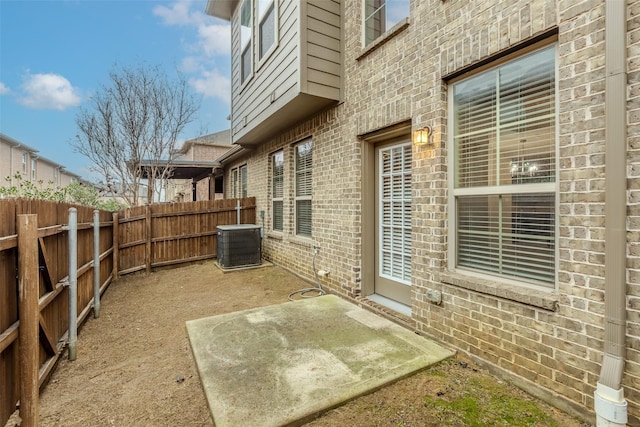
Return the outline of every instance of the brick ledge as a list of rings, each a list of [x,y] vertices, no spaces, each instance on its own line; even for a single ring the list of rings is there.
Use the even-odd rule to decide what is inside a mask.
[[[435,275],[435,280],[450,285],[459,287],[476,292],[522,303],[555,312],[558,308],[558,294],[554,291],[538,288],[537,289],[517,286],[477,277],[473,277],[459,273],[453,272],[442,272]]]

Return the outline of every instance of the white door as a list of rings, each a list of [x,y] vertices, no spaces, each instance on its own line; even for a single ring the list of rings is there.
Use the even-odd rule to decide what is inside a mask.
[[[412,204],[411,185],[412,177],[411,173],[412,149],[410,141],[376,147],[376,256],[375,293],[408,306],[411,306],[411,266],[412,232],[411,219]]]

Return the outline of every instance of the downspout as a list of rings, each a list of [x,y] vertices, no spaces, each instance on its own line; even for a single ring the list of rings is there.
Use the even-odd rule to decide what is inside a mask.
[[[606,0],[605,25],[605,79],[605,131],[606,157],[605,186],[605,288],[604,355],[600,376],[594,396],[594,402],[597,426],[625,426],[627,422],[627,404],[622,386],[622,379],[625,368],[626,336],[626,194],[626,146],[626,86],[627,82],[626,63],[626,0]]]

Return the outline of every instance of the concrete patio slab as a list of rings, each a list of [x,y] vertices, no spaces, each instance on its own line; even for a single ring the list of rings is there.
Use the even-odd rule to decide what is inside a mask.
[[[453,352],[390,321],[358,307],[336,296],[329,295],[320,297],[210,317],[187,322],[187,330],[201,380],[216,427],[298,425],[310,420],[317,414],[407,376],[453,355]]]

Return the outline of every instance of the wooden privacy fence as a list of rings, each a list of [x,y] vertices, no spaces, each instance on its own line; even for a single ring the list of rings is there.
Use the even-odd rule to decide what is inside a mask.
[[[123,210],[116,214],[114,222],[117,226],[114,233],[118,275],[126,274],[141,270],[151,271],[152,268],[187,262],[199,261],[216,257],[217,249],[217,225],[240,224],[255,224],[256,217],[255,208],[255,198],[221,200],[149,205]]]
[[[26,356],[20,352],[20,344],[27,344],[22,332],[23,319],[35,319],[37,330],[38,340],[33,344],[34,358],[38,363],[36,387],[40,385],[50,373],[61,354],[68,337],[69,303],[67,282],[69,278],[68,232],[65,228],[68,222],[70,205],[44,201],[15,199],[11,200],[0,200],[0,424],[4,425],[21,397],[21,380],[29,380],[21,370],[19,360]],[[93,301],[93,254],[93,209],[77,206],[78,227],[77,236],[77,308],[80,321],[84,320],[90,312]],[[110,281],[113,268],[112,259],[112,216],[110,212],[99,212],[100,252],[99,279],[103,291]],[[21,288],[34,291],[37,313],[24,313],[25,306],[18,308],[23,295],[18,292],[18,282]],[[30,215],[33,228],[32,241],[25,242],[24,237],[18,234],[18,219]],[[29,277],[18,274],[26,260],[19,257],[27,245],[33,247],[35,262],[32,269],[27,268]]]
[[[216,258],[217,242],[216,226],[239,223],[254,224],[256,219],[255,198],[141,206],[116,212],[98,211],[98,227],[94,229],[94,209],[77,206],[77,265],[75,273],[69,274],[69,209],[72,205],[43,201],[16,199],[0,200],[0,425],[4,425],[21,400],[21,416],[28,410],[34,412],[37,421],[37,389],[46,380],[69,341],[69,278],[77,280],[77,309],[78,323],[85,321],[94,306],[94,281],[98,283],[100,294],[119,275],[175,264]],[[31,330],[37,335],[33,353],[39,367],[35,375],[22,375],[20,359],[25,359],[24,344]],[[31,395],[27,395],[29,376],[36,377],[34,409]],[[37,298],[23,300],[23,290],[34,289]],[[34,258],[34,269],[23,269],[29,258]],[[99,266],[95,271],[93,258],[97,255]],[[27,231],[18,234],[19,224]],[[99,245],[93,246],[97,232]]]

